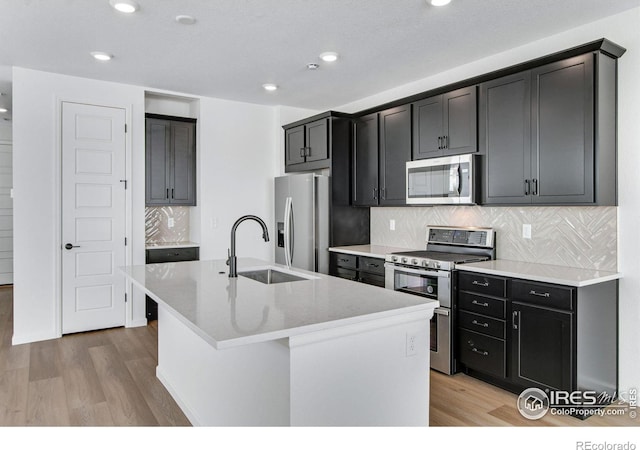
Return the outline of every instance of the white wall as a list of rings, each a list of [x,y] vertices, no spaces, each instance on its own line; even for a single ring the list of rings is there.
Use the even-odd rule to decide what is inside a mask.
[[[638,258],[637,232],[640,228],[640,183],[637,172],[640,167],[640,129],[638,125],[640,118],[640,36],[637,29],[640,21],[640,7],[603,19],[523,46],[463,65],[439,74],[371,96],[349,104],[332,108],[338,111],[355,112],[455,82],[599,39],[604,37],[626,48],[626,52],[619,61],[618,129],[619,191],[618,226],[618,269],[624,276],[620,282],[619,341],[620,354],[619,363],[619,381],[621,390],[640,386],[640,310],[638,295],[640,291],[640,258]]]
[[[125,107],[129,124],[128,149],[132,154],[130,182],[132,211],[131,225],[132,264],[144,264],[145,251],[145,151],[144,138],[145,88],[36,71],[15,67],[13,73],[14,205],[14,272],[14,344],[43,340],[58,337],[60,310],[57,302],[59,251],[55,244],[59,239],[59,187],[55,184],[60,169],[58,159],[60,118],[57,110],[60,100]],[[272,227],[272,181],[277,171],[275,109],[267,107],[185,95],[173,93],[200,101],[198,164],[200,224],[201,258],[224,258],[229,244],[229,231],[234,220],[244,214],[258,214]],[[238,234],[238,254],[272,260],[272,243],[266,244],[259,239],[261,235],[256,224],[243,224]],[[144,323],[144,296],[136,290],[127,324],[139,325]],[[209,226],[215,217],[216,229]]]
[[[230,231],[234,222],[243,215],[250,214],[257,215],[265,221],[269,229],[271,241],[267,244],[263,240],[260,226],[252,221],[241,224],[237,231],[237,257],[249,256],[272,261],[275,235],[273,223],[273,179],[277,173],[278,158],[275,144],[278,131],[274,125],[275,108],[208,98],[200,98],[200,139],[201,147],[199,163],[200,196],[199,202],[201,217],[201,259],[217,259],[226,258],[230,242]]]

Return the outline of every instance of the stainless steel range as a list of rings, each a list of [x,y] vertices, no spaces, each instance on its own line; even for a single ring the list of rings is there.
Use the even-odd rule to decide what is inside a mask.
[[[495,231],[491,228],[442,226],[428,226],[426,232],[426,250],[404,252],[385,255],[385,288],[439,300],[440,307],[436,308],[431,323],[431,368],[449,374],[454,372],[453,343],[453,287],[452,282],[455,265],[486,260],[495,259]]]

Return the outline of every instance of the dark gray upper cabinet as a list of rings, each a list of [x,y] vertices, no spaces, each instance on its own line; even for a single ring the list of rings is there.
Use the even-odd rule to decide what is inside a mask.
[[[481,84],[480,93],[480,141],[485,150],[484,164],[485,168],[485,176],[484,203],[526,203],[530,197],[530,188],[531,158],[530,119],[531,115],[530,100],[530,73],[528,71]]]
[[[480,148],[485,157],[483,204],[585,204],[616,205],[616,141],[615,134],[616,64],[615,59],[597,52],[574,57],[484,83],[480,86]]]
[[[354,131],[353,196],[352,203],[356,206],[378,206],[379,151],[378,138],[378,113],[374,113],[354,120]]]
[[[412,156],[413,160],[442,156],[476,152],[478,150],[477,141],[477,86],[471,86],[421,100],[413,104],[414,113],[413,126],[413,149]]]
[[[406,205],[406,162],[411,160],[411,117],[411,104],[402,106],[379,112],[379,196],[379,205]]]
[[[406,162],[411,159],[411,105],[409,104],[376,113],[367,115],[354,120],[353,206],[399,205],[406,205]]]
[[[195,152],[196,132],[196,119],[146,114],[146,205],[151,206],[171,205],[196,206],[196,156]]]
[[[285,129],[285,172],[312,170],[330,167],[330,147],[329,143],[330,125],[330,119],[326,117],[308,123]]]

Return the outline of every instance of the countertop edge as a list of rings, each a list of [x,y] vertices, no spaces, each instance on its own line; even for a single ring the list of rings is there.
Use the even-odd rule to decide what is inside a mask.
[[[171,243],[171,242],[155,244],[145,244],[145,250],[163,249],[176,248],[187,248],[200,247],[199,243],[188,241],[190,242],[175,242]]]
[[[348,254],[359,256],[371,257],[383,259],[385,258],[387,254],[405,251],[414,251],[411,249],[407,249],[403,248],[379,245],[362,244],[360,245],[348,246],[330,247],[328,250],[332,252]],[[372,247],[375,249],[382,250],[382,249],[387,250],[383,252],[375,251],[366,251],[358,248],[366,247],[367,246]]]
[[[460,271],[464,271],[509,277],[541,282],[577,287],[584,287],[601,283],[620,279],[623,275],[618,272],[612,273],[583,280],[572,280],[564,278],[547,276],[516,271],[512,271],[480,267],[474,267],[467,264],[457,264],[456,269]]]

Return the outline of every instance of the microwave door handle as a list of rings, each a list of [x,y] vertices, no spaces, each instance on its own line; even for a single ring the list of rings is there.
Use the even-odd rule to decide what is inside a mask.
[[[460,191],[460,166],[461,165],[457,164],[450,167],[449,186],[449,192],[455,192],[459,197]]]

